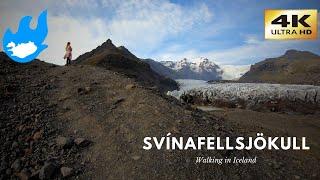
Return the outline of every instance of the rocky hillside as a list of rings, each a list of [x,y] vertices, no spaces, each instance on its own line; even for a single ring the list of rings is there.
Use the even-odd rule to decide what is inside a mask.
[[[304,154],[303,159],[296,159],[296,153],[285,151],[237,151],[175,150],[171,151],[154,149],[147,151],[142,149],[144,137],[149,136],[161,138],[166,136],[168,132],[177,137],[218,136],[222,137],[246,136],[229,127],[222,119],[194,109],[141,84],[124,74],[108,70],[104,67],[80,64],[63,67],[53,65],[37,61],[27,64],[12,63],[2,52],[0,59],[0,89],[0,111],[1,115],[0,128],[1,158],[0,179],[60,179],[64,178],[77,179],[211,179],[254,179],[258,177],[275,178],[279,179],[299,177],[304,178],[317,178],[319,170],[318,160],[313,156],[312,151]],[[222,158],[227,157],[252,157],[257,156],[257,163],[252,165],[238,165],[196,164],[195,160],[197,156]]]
[[[36,60],[31,63],[25,64],[13,63],[2,51],[0,54],[0,107],[0,133],[1,131],[0,141],[1,145],[0,150],[1,157],[0,174],[0,179],[51,179],[54,177],[66,177],[81,173],[84,167],[77,159],[79,155],[90,143],[87,139],[84,139],[75,134],[72,138],[65,138],[62,134],[62,128],[64,128],[57,119],[57,105],[50,99],[52,90],[56,88],[55,82],[57,78],[46,73],[53,71],[57,66],[49,64]]]
[[[250,70],[240,78],[239,82],[261,82],[270,83],[293,84],[303,84],[320,85],[320,56],[307,51],[287,50],[285,54],[279,57],[275,58],[269,58],[265,60],[255,64],[251,66]]]
[[[89,52],[85,53],[77,58],[74,62],[75,64],[90,65],[103,67],[110,70],[124,74],[129,77],[134,78],[143,85],[151,87],[155,86],[159,88],[163,92],[170,90],[177,89],[178,87],[177,83],[171,79],[160,75],[152,70],[148,64],[142,61],[130,52],[129,50],[122,46],[118,47],[115,46],[109,38],[108,40],[98,47]]]

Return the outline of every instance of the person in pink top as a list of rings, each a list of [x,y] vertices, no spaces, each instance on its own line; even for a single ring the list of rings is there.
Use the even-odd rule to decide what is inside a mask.
[[[71,65],[72,54],[72,50],[71,43],[69,42],[67,42],[66,49],[65,47],[66,52],[64,56],[64,59],[68,60],[66,61],[66,65]]]

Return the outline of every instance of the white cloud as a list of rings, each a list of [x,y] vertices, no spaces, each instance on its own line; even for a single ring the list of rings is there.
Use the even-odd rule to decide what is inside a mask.
[[[151,1],[146,0],[142,1],[126,1],[116,8],[115,16],[110,23],[109,22],[107,31],[110,37],[116,42],[126,45],[130,49],[139,50],[139,48],[148,48],[150,51],[158,46],[170,35],[176,35],[191,28],[198,23],[208,22],[212,16],[206,5],[202,4],[192,8],[185,8],[167,1]]]
[[[64,5],[67,7],[75,7],[90,8],[88,7],[93,8],[97,8],[98,6],[98,4],[96,0],[65,0],[65,2],[61,4]]]
[[[170,51],[161,52],[159,55],[155,56],[155,60],[162,61],[176,61],[184,59],[182,58],[194,59],[200,57],[202,57],[201,52],[200,54],[197,50],[191,49],[190,50],[184,51]]]
[[[255,35],[245,35],[245,41],[243,41],[247,44],[258,44],[260,42],[258,37]]]

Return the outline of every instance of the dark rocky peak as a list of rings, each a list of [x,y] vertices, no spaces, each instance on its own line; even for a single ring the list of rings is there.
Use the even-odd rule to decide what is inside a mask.
[[[174,90],[178,88],[178,84],[172,80],[159,75],[151,69],[149,64],[141,60],[134,55],[127,49],[123,46],[117,47],[114,45],[110,39],[109,39],[96,48],[89,52],[85,53],[77,58],[74,62],[75,64],[79,64],[97,66],[102,67],[108,70],[114,71],[135,79],[143,86],[150,87],[155,87],[162,92],[165,92],[169,90]]]
[[[96,48],[97,49],[102,49],[100,50],[107,49],[112,49],[110,50],[114,49],[118,49],[117,48],[112,42],[109,38],[107,41],[106,41]]]
[[[290,60],[301,59],[320,58],[319,57],[319,56],[308,51],[300,51],[292,49],[291,50],[287,50],[283,56],[280,57]]]
[[[124,46],[119,46],[118,48],[123,51],[130,51]]]
[[[112,44],[112,43],[111,39],[107,39],[106,43],[111,44]]]
[[[133,58],[137,58],[135,55],[130,52],[127,48],[123,46],[119,46],[118,48],[122,53],[128,57]]]
[[[91,57],[104,53],[113,54],[118,54],[122,52],[114,45],[110,39],[109,39],[107,40],[97,47],[89,52],[87,52],[79,56],[75,61],[75,63],[79,63]]]
[[[291,50],[287,50],[284,55],[286,56],[295,55],[299,53],[299,52],[303,52],[301,51],[300,51],[293,49],[289,49]]]

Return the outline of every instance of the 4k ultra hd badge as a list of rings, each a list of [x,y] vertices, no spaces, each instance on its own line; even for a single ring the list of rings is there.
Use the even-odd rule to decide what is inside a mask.
[[[317,39],[317,10],[265,10],[265,39]]]

